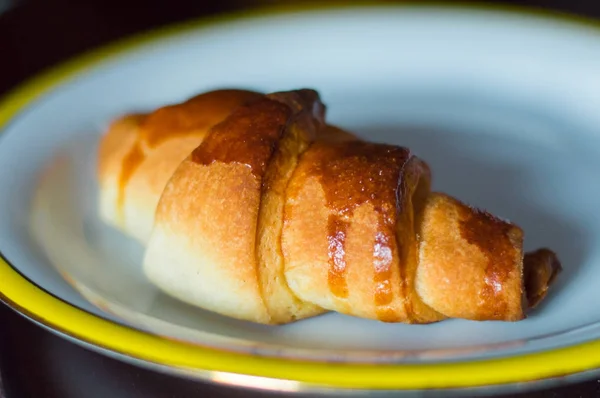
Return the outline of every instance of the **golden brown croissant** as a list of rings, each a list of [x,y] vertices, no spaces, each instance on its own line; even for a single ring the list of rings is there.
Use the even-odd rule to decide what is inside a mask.
[[[388,322],[428,323],[450,318],[516,321],[524,318],[527,307],[538,303],[561,268],[555,254],[546,249],[524,256],[522,247],[523,233],[518,226],[471,207],[447,195],[431,192],[429,166],[404,147],[365,142],[344,131],[326,126],[325,108],[313,89],[270,94],[245,102],[212,128],[196,149],[179,165],[166,184],[156,210],[154,227],[147,246],[143,267],[149,279],[163,291],[190,304],[228,316],[261,323],[281,324],[331,311]]]

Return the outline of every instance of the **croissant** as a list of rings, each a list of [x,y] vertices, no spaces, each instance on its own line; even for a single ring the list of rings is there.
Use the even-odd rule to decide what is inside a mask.
[[[325,107],[316,91],[305,89],[257,96],[242,102],[209,129],[197,147],[187,153],[165,181],[152,218],[153,227],[147,241],[143,267],[148,279],[166,293],[192,305],[227,316],[265,324],[283,324],[331,311],[384,322],[429,323],[449,318],[484,320],[517,321],[525,318],[527,309],[535,306],[546,296],[548,288],[562,268],[556,254],[546,248],[524,255],[522,231],[517,225],[465,204],[445,194],[431,191],[431,172],[427,164],[405,147],[363,141],[354,135],[326,124]],[[131,187],[131,206],[138,202]],[[111,198],[111,214],[115,214],[114,194]],[[157,153],[153,168],[161,161]],[[126,228],[139,228],[129,221]]]

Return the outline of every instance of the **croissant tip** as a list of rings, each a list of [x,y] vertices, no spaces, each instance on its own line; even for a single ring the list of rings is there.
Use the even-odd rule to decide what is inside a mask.
[[[532,309],[538,306],[546,296],[550,287],[554,284],[559,274],[563,271],[563,267],[556,253],[549,249],[544,247],[525,254],[523,262],[524,272],[524,282],[528,308]]]

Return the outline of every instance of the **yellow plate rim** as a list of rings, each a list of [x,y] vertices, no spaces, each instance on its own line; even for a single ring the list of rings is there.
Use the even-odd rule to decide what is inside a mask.
[[[13,309],[43,326],[81,342],[122,356],[163,367],[176,369],[189,374],[235,374],[293,381],[302,385],[324,388],[381,390],[447,388],[467,388],[544,380],[600,368],[600,341],[593,341],[552,350],[503,358],[451,363],[417,364],[376,364],[328,363],[254,356],[209,348],[166,339],[103,319],[76,307],[52,295],[26,278],[0,256],[0,300]],[[131,36],[73,58],[36,76],[17,87],[0,101],[0,132],[5,130],[12,120],[39,98],[91,68],[145,45],[189,32],[243,19],[318,9],[370,7],[437,7],[448,9],[490,10],[572,24],[577,27],[586,26],[600,32],[600,22],[557,12],[510,6],[483,6],[479,4],[449,4],[430,2],[409,2],[403,4],[371,3],[342,6],[330,4],[261,7],[250,11],[230,13],[217,17],[203,18],[175,24]]]

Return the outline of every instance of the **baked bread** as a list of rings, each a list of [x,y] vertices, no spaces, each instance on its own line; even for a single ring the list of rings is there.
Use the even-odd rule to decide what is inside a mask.
[[[181,163],[166,184],[155,213],[154,227],[146,249],[143,268],[150,281],[169,295],[196,306],[231,317],[266,324],[281,324],[331,311],[387,322],[430,323],[449,318],[514,321],[525,318],[527,308],[538,304],[562,267],[555,254],[546,249],[530,254],[523,254],[523,232],[518,226],[467,205],[447,195],[431,191],[431,173],[427,164],[403,147],[361,141],[353,135],[325,124],[325,108],[313,89],[267,94],[237,107],[223,121],[213,126],[207,136]]]
[[[260,97],[260,94],[251,91],[231,89],[210,91],[191,98],[183,103],[166,106],[147,114],[134,114],[126,115],[113,122],[101,140],[98,153],[99,213],[102,220],[145,244],[153,227],[155,209],[161,194],[168,180],[181,162],[196,147],[200,144],[210,128],[230,114],[237,107],[249,101]]]

